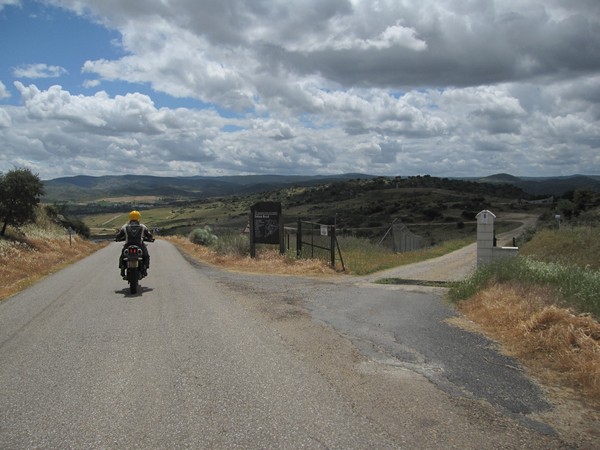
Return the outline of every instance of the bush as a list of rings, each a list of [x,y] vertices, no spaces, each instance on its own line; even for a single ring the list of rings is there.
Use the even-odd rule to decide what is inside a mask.
[[[89,228],[83,221],[79,219],[65,218],[65,220],[62,220],[61,223],[66,229],[70,228],[76,233],[81,236],[89,239],[91,234]]]
[[[195,229],[191,232],[189,236],[189,240],[196,245],[209,246],[215,245],[218,240],[217,236],[213,234],[211,228],[207,226],[203,228],[199,228]]]
[[[232,256],[245,256],[250,254],[250,244],[248,236],[237,233],[235,234],[231,234],[225,235],[218,239],[213,246],[217,253]]]

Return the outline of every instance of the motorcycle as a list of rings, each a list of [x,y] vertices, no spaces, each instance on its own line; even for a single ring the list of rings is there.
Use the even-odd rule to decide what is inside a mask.
[[[121,263],[125,270],[125,276],[122,278],[127,281],[130,287],[130,294],[136,294],[138,290],[139,281],[147,275],[147,269],[144,263],[144,250],[142,246],[135,244],[129,244],[124,246],[121,253]],[[143,239],[147,242],[154,242],[154,239]]]

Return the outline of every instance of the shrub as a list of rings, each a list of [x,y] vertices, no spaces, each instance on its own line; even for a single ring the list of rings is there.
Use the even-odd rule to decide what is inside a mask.
[[[208,246],[214,245],[218,241],[218,237],[212,233],[211,227],[206,226],[203,228],[199,228],[195,229],[191,232],[189,236],[189,240],[193,243],[197,245]]]
[[[228,234],[220,237],[213,246],[217,253],[232,256],[245,256],[250,254],[250,244],[248,236],[237,233],[235,234]]]
[[[90,238],[91,233],[89,228],[82,220],[78,219],[69,218],[65,218],[65,220],[62,220],[61,223],[66,229],[71,228],[76,233],[86,238]]]

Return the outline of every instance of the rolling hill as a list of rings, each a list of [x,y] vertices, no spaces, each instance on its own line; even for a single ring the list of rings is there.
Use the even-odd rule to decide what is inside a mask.
[[[309,186],[350,179],[373,178],[373,176],[361,174],[342,174],[331,176],[297,176],[261,175],[210,177],[163,177],[136,175],[106,176],[95,177],[89,176],[79,176],[59,178],[43,181],[46,193],[42,200],[47,203],[66,201],[81,202],[89,202],[104,198],[153,196],[174,199],[201,199],[234,195],[247,194],[272,190],[296,185],[303,186]]]
[[[380,177],[364,174],[340,174],[328,176],[304,176],[258,175],[210,177],[163,177],[136,175],[106,176],[95,177],[89,176],[79,176],[60,178],[44,181],[45,195],[42,200],[47,203],[68,201],[75,202],[92,202],[103,198],[152,196],[168,199],[201,199],[258,193],[296,186],[313,186],[354,179],[372,179]],[[590,189],[600,193],[600,176],[575,175],[570,177],[532,178],[519,177],[502,173],[478,179],[469,178],[464,180],[493,184],[510,184],[520,189],[526,194],[532,196],[553,195],[559,197],[566,192],[578,189]]]

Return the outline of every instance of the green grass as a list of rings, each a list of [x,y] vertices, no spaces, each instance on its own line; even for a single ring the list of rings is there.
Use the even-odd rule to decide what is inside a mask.
[[[338,239],[345,265],[351,273],[359,275],[364,275],[395,267],[402,265],[414,263],[441,256],[464,247],[472,242],[468,240],[458,240],[446,241],[439,245],[416,251],[401,253],[395,253],[385,248],[377,246],[364,239],[346,237]]]
[[[535,234],[532,240],[524,245],[518,257],[501,261],[479,269],[468,279],[455,284],[450,291],[450,299],[454,301],[465,300],[492,283],[518,282],[524,285],[548,287],[557,292],[567,306],[571,307],[581,313],[589,313],[600,319],[600,276],[598,256],[600,245],[600,235],[599,230],[581,227],[561,230],[543,230]]]
[[[521,255],[530,256],[536,260],[593,269],[600,270],[600,228],[586,227],[564,227],[560,229],[546,229],[536,232],[532,240],[525,244],[520,252]]]

